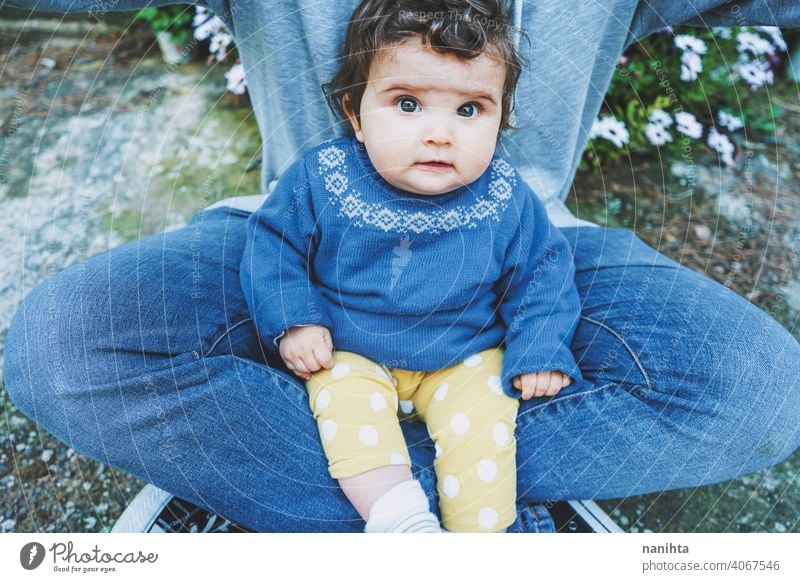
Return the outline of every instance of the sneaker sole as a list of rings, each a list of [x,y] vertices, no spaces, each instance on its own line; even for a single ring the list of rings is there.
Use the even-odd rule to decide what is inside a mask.
[[[117,521],[112,529],[112,533],[241,533],[251,531],[189,502],[176,497],[148,483],[136,496]],[[594,501],[588,500],[557,502],[549,510],[558,533],[625,533]]]

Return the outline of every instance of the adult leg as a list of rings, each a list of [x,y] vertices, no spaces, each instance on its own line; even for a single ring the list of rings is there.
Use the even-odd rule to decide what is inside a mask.
[[[268,531],[360,531],[364,524],[329,474],[304,385],[263,355],[240,288],[238,268],[244,244],[246,213],[224,209],[199,213],[188,227],[131,243],[77,264],[42,283],[23,301],[6,340],[4,385],[20,410],[77,451],[117,467],[252,529]],[[432,445],[416,441],[410,451],[419,479],[427,491],[434,492]]]
[[[575,251],[576,281],[583,303],[581,319],[571,346],[585,378],[552,397],[522,401],[518,418],[518,448],[519,496],[533,500],[612,498],[719,482],[777,463],[789,455],[800,445],[800,347],[793,337],[767,314],[723,286],[676,263],[647,246],[629,230],[579,227],[562,229]]]

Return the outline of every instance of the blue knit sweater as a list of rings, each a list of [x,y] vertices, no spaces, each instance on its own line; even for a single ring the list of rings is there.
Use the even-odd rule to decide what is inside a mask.
[[[571,248],[561,232],[550,223],[543,205],[510,164],[496,155],[484,174],[473,183],[434,197],[397,190],[376,172],[363,145],[352,137],[339,137],[311,149],[284,172],[275,189],[248,221],[248,238],[241,265],[241,284],[262,343],[270,350],[278,350],[278,340],[289,327],[315,324],[329,328],[336,350],[356,352],[386,366],[419,371],[437,370],[456,364],[476,352],[504,344],[503,390],[514,398],[521,393],[511,388],[512,377],[529,372],[560,370],[575,380],[582,377],[569,347],[580,313]]]

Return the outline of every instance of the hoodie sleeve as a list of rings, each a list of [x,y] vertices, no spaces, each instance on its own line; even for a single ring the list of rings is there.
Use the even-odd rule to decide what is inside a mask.
[[[306,173],[305,162],[302,157],[283,173],[278,183],[261,208],[250,216],[247,223],[247,238],[240,268],[240,279],[248,307],[261,341],[268,350],[277,351],[279,339],[289,327],[319,325],[331,329],[331,322],[317,288],[312,265],[318,239],[318,234],[310,184]]]
[[[510,243],[503,268],[503,274],[495,288],[498,297],[501,317],[506,327],[505,350],[503,369],[503,385],[509,395],[520,396],[519,392],[511,388],[512,379],[521,374],[544,371],[561,371],[575,381],[583,378],[570,348],[570,344],[580,316],[580,300],[574,280],[575,271],[572,250],[566,238],[550,221],[543,205],[526,184],[520,179],[523,189],[517,230]]]

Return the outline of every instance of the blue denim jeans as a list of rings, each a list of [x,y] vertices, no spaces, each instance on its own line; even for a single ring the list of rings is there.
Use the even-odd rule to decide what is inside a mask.
[[[246,212],[222,208],[199,213],[185,228],[133,242],[70,267],[39,285],[23,302],[8,334],[5,358],[4,385],[20,410],[77,451],[112,465],[251,528],[264,531],[361,531],[363,523],[330,476],[303,384],[262,350],[239,285],[238,267],[245,240]],[[800,347],[788,332],[761,310],[720,285],[664,257],[626,229],[575,227],[562,229],[575,251],[577,285],[582,299],[582,317],[571,345],[584,377],[554,397],[522,401],[518,417],[518,495],[521,503],[583,498],[612,498],[717,482],[777,463],[798,448],[800,417]],[[403,423],[415,472],[436,508],[432,443],[422,423]],[[546,513],[538,509],[524,513],[511,529],[546,529]]]

